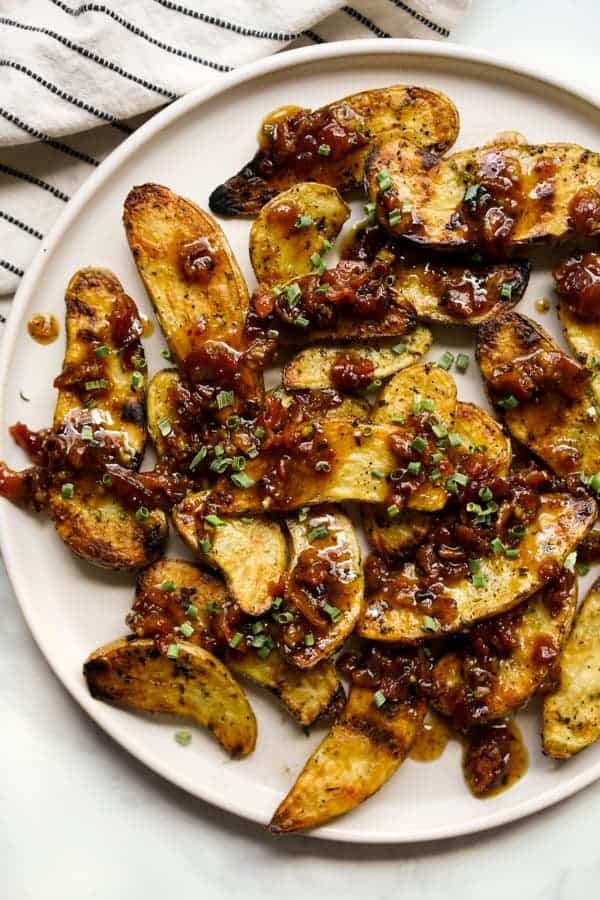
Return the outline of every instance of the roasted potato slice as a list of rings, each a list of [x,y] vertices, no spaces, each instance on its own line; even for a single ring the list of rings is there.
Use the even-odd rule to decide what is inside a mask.
[[[244,350],[243,329],[249,301],[246,283],[222,230],[213,218],[190,201],[157,184],[145,184],[131,189],[125,201],[123,220],[129,244],[173,358],[182,372],[190,374],[209,342],[224,343],[238,350]]]
[[[451,455],[453,459],[460,467],[460,460],[478,451],[486,455],[492,468],[497,476],[504,477],[508,475],[512,459],[512,451],[510,441],[504,433],[500,424],[476,404],[459,401],[456,405],[454,418],[453,431],[460,439],[461,443],[457,446],[452,448]]]
[[[475,625],[456,650],[452,650],[438,659],[433,669],[431,701],[440,712],[454,719],[461,728],[504,718],[524,705],[551,674],[560,650],[570,631],[577,603],[577,585],[574,577],[565,572],[562,578],[544,588],[509,612]]]
[[[373,692],[369,689],[353,686],[342,714],[307,762],[291,790],[278,807],[269,826],[270,831],[277,833],[298,831],[320,826],[353,809],[380,789],[393,775],[407,756],[414,741],[422,726],[426,707],[422,701],[387,703],[378,709],[373,700]]]
[[[174,439],[177,444],[177,457],[191,454],[192,450],[186,432],[177,426],[179,416],[171,395],[171,390],[180,382],[180,376],[176,369],[163,369],[153,376],[148,387],[147,404],[148,432],[156,450],[159,459],[164,458],[170,451]],[[164,436],[158,422],[168,422],[171,426],[171,433]]]
[[[600,355],[600,322],[581,320],[565,303],[560,303],[557,308],[559,320],[566,338],[578,361],[589,369],[595,369],[593,360]]]
[[[166,651],[171,643],[178,641],[184,625],[187,641],[209,649],[218,645],[213,628],[213,614],[230,599],[222,578],[207,572],[190,562],[173,559],[163,559],[146,568],[138,577],[134,606],[125,621],[138,637],[152,637],[160,648]],[[245,643],[243,652],[228,649],[225,655],[225,665],[237,676],[242,676],[275,694],[295,720],[303,726],[309,726],[318,719],[335,715],[345,702],[345,695],[334,666],[330,661],[324,661],[310,670],[300,670],[286,662],[280,649],[274,646],[267,655],[262,655]]]
[[[423,326],[417,326],[415,330],[403,336],[401,340],[390,339],[366,344],[362,342],[358,349],[346,345],[316,344],[300,351],[288,362],[283,371],[284,386],[289,389],[318,389],[335,387],[335,376],[332,370],[341,357],[350,356],[351,360],[357,359],[362,363],[367,362],[367,373],[371,380],[386,379],[417,362],[430,348],[432,341],[431,331]]]
[[[600,579],[594,583],[577,614],[574,627],[563,648],[559,658],[560,670],[560,684],[556,692],[547,695],[544,699],[542,736],[544,753],[556,759],[566,759],[581,751],[600,737]]]
[[[297,184],[275,197],[262,208],[250,231],[249,249],[251,262],[257,281],[265,285],[277,284],[313,271],[314,265],[310,258],[315,254],[320,258],[336,239],[344,223],[350,217],[350,209],[334,187],[313,182]]]
[[[311,668],[324,659],[332,656],[354,629],[362,609],[364,594],[364,581],[361,564],[361,552],[351,520],[344,513],[332,507],[307,511],[286,520],[292,543],[292,557],[284,599],[285,608],[298,613],[303,621],[301,630],[296,619],[284,626],[282,643],[287,657],[298,668]]]
[[[322,718],[336,717],[345,704],[345,693],[334,666],[330,660],[323,660],[311,669],[300,669],[286,662],[281,650],[276,646],[264,660],[252,651],[244,654],[229,653],[226,658],[226,664],[236,676],[242,676],[259,686],[267,688],[276,696],[299,724],[307,728]]]
[[[600,281],[600,252],[592,251],[576,251],[555,268],[553,273],[559,298],[558,313],[567,340],[573,349],[578,360],[590,369],[595,369],[600,352],[600,322],[598,318],[598,285]]]
[[[256,513],[279,510],[286,511],[305,506],[354,500],[369,503],[382,503],[386,501],[389,487],[385,479],[399,463],[389,443],[390,436],[399,432],[399,425],[371,425],[338,419],[323,419],[312,423],[320,445],[324,440],[333,451],[326,467],[315,469],[316,462],[307,458],[305,450],[288,451],[292,461],[287,469],[290,477],[286,480],[284,494],[268,490],[269,485],[277,476],[276,471],[280,455],[278,451],[266,451],[246,465],[245,471],[255,484],[247,488],[236,488],[227,480],[221,479],[209,495],[210,502],[225,514]],[[428,491],[416,491],[407,502],[408,507],[430,511],[440,510],[445,504],[447,495]],[[179,515],[187,515],[198,502],[195,495],[189,495],[178,507]]]
[[[177,657],[173,659],[159,653],[153,640],[121,638],[94,651],[84,664],[84,675],[92,697],[156,713],[166,713],[188,717],[209,729],[228,754],[234,758],[246,757],[254,748],[256,740],[256,719],[242,689],[225,666],[209,652],[194,644],[183,642],[177,644]]]
[[[153,509],[145,519],[136,518],[135,512],[124,507],[101,480],[102,463],[115,460],[127,468],[136,469],[140,465],[146,441],[144,400],[145,382],[144,368],[139,366],[144,357],[140,339],[141,325],[134,301],[126,295],[118,279],[108,270],[88,268],[78,271],[70,280],[66,293],[66,326],[67,342],[62,372],[56,380],[58,392],[53,429],[59,441],[77,443],[88,453],[96,454],[95,467],[85,464],[81,471],[65,477],[66,482],[72,484],[72,496],[64,492],[62,485],[53,482],[49,494],[49,506],[59,538],[78,556],[98,566],[114,569],[131,569],[147,565],[161,553],[167,536],[167,523],[164,513]]]
[[[355,94],[313,111],[298,107],[283,107],[270,113],[263,122],[259,151],[247,165],[212,192],[209,201],[210,209],[217,214],[229,216],[256,216],[263,205],[280,192],[301,181],[316,181],[345,191],[358,187],[362,182],[364,159],[372,142],[385,136],[405,137],[430,150],[442,153],[454,143],[458,134],[459,118],[455,105],[441,92],[412,86],[396,85]]]
[[[261,615],[271,607],[275,594],[274,589],[284,576],[287,565],[287,543],[279,523],[262,518],[237,519],[228,517],[224,520],[215,516],[201,517],[201,511],[209,493],[202,494],[191,495],[173,510],[173,523],[178,533],[187,544],[202,560],[220,571],[225,580],[229,593],[245,613],[255,616]],[[218,521],[219,525],[210,525],[211,520]],[[188,503],[191,498],[196,503]]]
[[[399,585],[388,590],[384,588],[367,597],[364,613],[357,628],[358,634],[366,639],[412,643],[421,639],[467,629],[476,621],[504,613],[542,588],[547,580],[548,566],[553,563],[560,566],[593,524],[597,513],[596,502],[587,498],[577,498],[569,494],[541,494],[539,508],[535,519],[527,528],[519,547],[519,558],[512,560],[499,553],[481,560],[481,572],[485,583],[477,588],[471,579],[465,578],[444,584],[444,599],[453,603],[453,611],[445,616],[443,621],[434,620],[435,610],[420,608],[415,595],[422,586],[412,564],[406,564],[400,571],[402,578]]]
[[[388,383],[379,396],[373,418],[374,422],[383,424],[389,422],[393,418],[405,418],[413,414],[416,399],[433,402],[436,417],[448,427],[452,425],[456,404],[457,391],[453,378],[435,363],[412,366],[395,375]]]
[[[438,522],[434,515],[409,509],[400,510],[396,517],[390,519],[385,506],[361,505],[361,518],[367,540],[372,549],[378,554],[387,558],[408,557],[421,544]]]
[[[540,458],[559,476],[581,471],[589,477],[600,470],[600,387],[586,369],[562,352],[540,326],[518,313],[508,313],[498,319],[483,323],[478,329],[476,354],[482,375],[498,407],[504,406],[503,419],[512,436],[525,445]]]
[[[501,145],[469,149],[441,160],[408,140],[390,140],[378,144],[370,151],[365,164],[365,183],[370,199],[377,203],[377,220],[393,234],[418,244],[442,248],[497,247],[516,248],[535,243],[562,240],[573,234],[592,235],[599,231],[600,195],[596,192],[600,178],[600,155],[573,144]]]

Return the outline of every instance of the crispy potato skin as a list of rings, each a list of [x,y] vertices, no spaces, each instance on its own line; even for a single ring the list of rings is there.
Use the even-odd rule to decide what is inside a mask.
[[[600,655],[599,651],[600,619],[600,579],[594,583],[577,614],[573,630],[568,638],[559,658],[561,674],[560,686],[556,692],[544,697],[542,738],[544,754],[556,759],[567,759],[584,749],[600,737]]]
[[[366,426],[346,420],[324,419],[319,422],[324,436],[335,450],[330,472],[315,472],[314,467],[300,458],[294,460],[290,480],[286,483],[287,499],[283,505],[270,498],[264,503],[256,486],[246,489],[239,489],[224,481],[217,483],[209,498],[224,514],[260,513],[265,511],[290,510],[305,506],[354,500],[369,503],[382,503],[386,501],[387,485],[384,479],[372,477],[372,469],[378,469],[386,475],[398,464],[387,439],[398,429],[390,425]],[[433,511],[443,508],[447,496],[431,492],[417,492],[411,497],[408,505],[412,508]],[[260,457],[247,463],[245,472],[257,482],[268,471],[273,462]],[[197,505],[197,495],[189,495],[176,509],[178,516],[189,516]]]
[[[503,411],[504,421],[511,435],[525,445],[541,459],[559,476],[581,471],[587,475],[594,475],[600,468],[600,416],[593,412],[600,408],[599,387],[593,378],[580,399],[569,399],[552,390],[545,390],[539,398],[521,402],[516,408]],[[562,353],[541,327],[526,317],[516,313],[508,313],[498,319],[484,323],[477,330],[476,356],[481,373],[488,386],[494,372],[512,362],[517,366],[537,351]]]
[[[237,349],[243,349],[243,328],[249,301],[245,281],[222,230],[213,218],[190,201],[157,184],[145,184],[133,188],[126,198],[123,219],[129,245],[173,357],[179,367],[185,369],[186,360],[209,341],[224,342]],[[204,247],[212,263],[207,270],[196,275],[188,270],[192,264],[194,245]]]
[[[72,371],[90,357],[90,343],[107,347],[111,351],[104,359],[104,374],[111,388],[97,396],[95,410],[87,412],[77,391],[68,387],[59,388],[54,416],[54,429],[80,431],[83,423],[101,426],[120,446],[120,463],[136,470],[141,462],[146,442],[145,389],[145,370],[140,370],[141,384],[136,391],[132,385],[132,370],[126,366],[113,332],[112,315],[124,300],[137,316],[134,302],[125,295],[120,281],[109,270],[89,268],[77,271],[70,281],[65,295],[67,342],[62,373]],[[59,538],[79,557],[99,567],[121,570],[134,569],[147,565],[161,554],[168,532],[166,518],[162,511],[152,511],[147,519],[141,522],[99,483],[96,475],[83,471],[73,476],[74,494],[72,499],[63,498],[59,486],[51,487],[49,498],[50,509]],[[144,357],[140,340],[129,344],[131,353]]]
[[[345,708],[338,720],[307,762],[294,785],[277,809],[268,828],[272,833],[286,833],[318,827],[351,810],[370,797],[388,781],[405,759],[422,725],[426,706],[423,702],[388,704],[378,709],[373,702],[373,691],[353,685]]]
[[[364,145],[338,157],[317,155],[312,165],[300,175],[293,167],[276,168],[268,178],[259,172],[266,153],[261,150],[240,171],[214,190],[209,199],[210,209],[217,214],[227,216],[256,216],[262,206],[279,193],[300,181],[314,181],[335,187],[342,192],[358,187],[363,177],[365,157],[373,141],[385,137],[404,137],[441,154],[456,141],[459,125],[458,111],[451,100],[441,93],[433,90],[402,85],[396,85],[385,88],[365,91],[332,103],[323,109],[344,126],[350,121],[370,138]]]
[[[316,634],[313,646],[300,645],[293,648],[288,657],[291,663],[301,669],[312,668],[321,661],[332,656],[341,646],[354,629],[362,611],[364,599],[364,579],[362,569],[360,547],[350,518],[335,507],[327,507],[322,510],[314,511],[301,523],[297,517],[289,517],[286,521],[292,544],[291,575],[303,551],[311,548],[337,572],[336,594],[332,601],[340,613],[338,620],[328,625],[325,631]],[[312,528],[324,524],[328,530],[327,538],[312,542],[309,538]]]
[[[558,598],[560,604],[554,609],[552,596],[557,590],[552,585],[534,595],[510,613],[500,617],[498,623],[501,629],[500,620],[505,620],[512,636],[513,646],[497,656],[491,648],[491,676],[484,686],[489,690],[481,700],[473,695],[468,673],[470,665],[486,668],[485,662],[478,662],[467,636],[465,646],[439,657],[433,669],[431,702],[443,714],[452,717],[458,713],[460,725],[470,721],[475,725],[501,719],[523,706],[538,689],[548,676],[552,663],[569,634],[577,603],[577,585],[574,579],[566,596]],[[510,618],[516,623],[511,627]],[[493,618],[488,624],[495,625]]]
[[[286,539],[278,523],[262,518],[254,518],[247,520],[228,518],[226,526],[207,529],[211,546],[207,553],[201,549],[195,512],[209,494],[189,495],[196,503],[190,504],[187,497],[173,512],[173,523],[180,536],[201,560],[218,569],[222,574],[232,597],[247,614],[256,616],[268,611],[274,599],[273,586],[279,582],[285,573],[288,555]]]
[[[554,560],[561,567],[568,553],[577,545],[594,523],[598,511],[594,500],[559,493],[542,495],[536,519],[528,526],[519,548],[521,554],[516,561],[497,555],[482,560],[481,571],[488,577],[485,586],[477,589],[468,578],[448,583],[444,593],[456,603],[454,619],[441,624],[440,635],[466,630],[476,621],[500,614],[512,608],[544,586],[546,578],[544,564]],[[410,603],[419,583],[415,576],[414,586],[399,598],[397,606],[391,597],[376,593],[366,598],[365,612],[358,625],[357,634],[367,639],[411,644],[430,636],[423,626],[422,615]]]
[[[123,638],[95,650],[84,663],[84,676],[93,697],[156,713],[168,713],[185,716],[208,728],[230,756],[240,759],[253,751],[256,740],[256,720],[243,691],[226,668],[216,657],[194,644],[179,643],[179,656],[174,661],[160,655],[150,639],[130,640]]]
[[[405,139],[378,143],[370,152],[365,163],[365,185],[371,201],[376,202],[379,222],[394,234],[418,244],[432,247],[468,249],[477,246],[491,247],[496,242],[509,249],[536,243],[562,240],[574,233],[575,225],[571,217],[570,204],[582,188],[594,188],[600,180],[600,156],[577,145],[565,144],[488,146],[462,151],[442,160]],[[517,204],[510,216],[512,223],[508,232],[496,237],[471,227],[463,201],[468,185],[489,183],[492,170],[515,179],[516,187],[510,197]],[[392,184],[390,194],[411,206],[411,214],[403,215],[397,227],[389,227],[387,201],[377,183],[377,173],[382,170],[389,172]]]
[[[303,183],[295,185],[274,198],[262,208],[250,231],[249,249],[251,262],[257,281],[264,285],[277,284],[313,271],[311,255],[324,253],[324,242],[333,243],[350,214],[350,210],[335,188],[319,183]],[[298,227],[296,223],[302,215],[313,221],[308,227]]]
[[[362,343],[357,353],[361,359],[367,359],[373,364],[373,379],[386,379],[417,362],[429,349],[433,340],[430,330],[424,326],[417,326],[415,330],[403,336],[402,341],[390,340],[366,344]],[[331,371],[336,359],[343,353],[352,352],[352,348],[346,345],[316,344],[299,351],[285,366],[283,372],[284,386],[289,389],[318,389],[334,387]],[[404,351],[399,353],[391,349],[400,343],[405,347]]]

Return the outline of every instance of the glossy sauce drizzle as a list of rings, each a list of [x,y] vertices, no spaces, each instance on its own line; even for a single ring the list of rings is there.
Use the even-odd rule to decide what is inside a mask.
[[[32,316],[28,323],[27,329],[29,334],[37,343],[45,345],[54,342],[57,338],[59,334],[59,327],[58,322],[53,315],[39,313]]]
[[[467,785],[474,796],[481,799],[496,796],[511,787],[526,773],[528,766],[528,754],[519,729],[514,722],[500,722],[474,728],[466,737],[463,759],[463,771]]]
[[[431,762],[441,757],[452,735],[452,731],[447,721],[434,713],[430,713],[425,721],[421,730],[412,746],[409,756],[412,760],[422,762]]]
[[[139,316],[142,324],[142,337],[147,338],[151,337],[154,332],[154,323],[149,319],[144,316]]]

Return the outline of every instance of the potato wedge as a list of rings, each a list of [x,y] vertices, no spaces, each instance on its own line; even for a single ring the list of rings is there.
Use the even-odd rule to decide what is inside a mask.
[[[305,506],[354,500],[369,503],[382,503],[386,501],[389,487],[385,479],[399,463],[389,444],[390,436],[399,432],[399,426],[356,424],[348,420],[324,419],[313,423],[319,446],[324,440],[332,451],[328,469],[315,469],[316,462],[307,458],[305,450],[287,451],[292,461],[288,468],[289,476],[281,491],[277,490],[277,465],[281,455],[278,449],[266,451],[246,465],[245,472],[255,483],[249,488],[237,488],[225,479],[220,480],[209,495],[210,502],[225,514],[261,513],[265,511],[290,510]],[[435,511],[444,507],[447,497],[437,493],[417,491],[406,503],[410,508]],[[185,516],[198,501],[190,494],[178,507],[179,513]],[[384,475],[373,475],[373,470]]]
[[[345,704],[345,692],[331,660],[323,660],[311,669],[300,669],[286,662],[280,648],[274,648],[266,658],[262,659],[254,652],[239,654],[232,652],[226,656],[226,664],[236,676],[242,676],[257,685],[268,689],[276,696],[296,721],[306,728],[323,718],[335,718]]]
[[[211,516],[202,518],[202,509],[208,497],[207,493],[191,495],[173,510],[173,523],[180,536],[202,561],[219,570],[224,578],[230,595],[247,615],[257,616],[269,610],[273,602],[277,586],[285,574],[288,556],[286,539],[278,523],[262,518],[238,519],[233,518],[219,519],[220,525],[214,526],[210,525]],[[196,502],[189,503],[190,498]]]
[[[559,303],[557,307],[558,316],[564,334],[578,361],[591,370],[595,368],[592,361],[600,355],[600,323],[592,321],[585,321],[576,316],[570,308],[564,303]]]
[[[291,663],[301,669],[311,668],[324,659],[331,657],[353,631],[362,609],[364,594],[364,580],[362,572],[360,547],[351,521],[348,516],[333,507],[325,507],[289,517],[286,521],[292,544],[292,556],[284,598],[284,609],[292,612],[295,617],[292,622],[283,626],[282,647]]]
[[[96,699],[104,700],[156,713],[167,713],[187,717],[209,729],[228,754],[234,758],[242,758],[252,752],[255,746],[257,729],[254,714],[243,691],[223,664],[209,652],[196,645],[184,642],[178,644],[178,654],[175,660],[158,653],[153,640],[121,638],[94,651],[84,663],[83,673],[92,696]]]
[[[376,202],[378,221],[392,233],[417,244],[442,248],[502,247],[512,249],[535,243],[562,240],[573,234],[592,235],[599,232],[600,195],[596,192],[600,178],[600,155],[573,144],[520,145],[501,145],[469,149],[442,160],[405,139],[381,142],[371,150],[365,163],[365,183],[371,201]]]
[[[314,267],[311,257],[316,254],[320,257],[336,239],[344,223],[350,217],[350,209],[334,187],[313,182],[297,184],[275,197],[262,208],[250,231],[249,248],[251,262],[257,281],[265,285],[271,285],[281,283],[313,271]]]
[[[481,572],[486,579],[483,587],[476,587],[468,577],[444,584],[444,600],[453,603],[453,611],[447,610],[443,620],[436,620],[434,636],[467,629],[476,621],[504,613],[542,588],[546,582],[549,563],[561,566],[565,559],[592,526],[598,513],[594,500],[566,494],[541,494],[539,508],[535,519],[527,528],[519,547],[519,557],[513,561],[500,554],[481,559]],[[421,607],[415,595],[422,586],[412,564],[405,564],[401,571],[403,583],[395,588],[392,580],[389,591],[384,588],[367,597],[364,612],[356,632],[366,639],[409,643],[432,637],[431,617],[436,617],[436,610],[429,605]]]
[[[511,402],[512,407],[503,411],[504,421],[511,435],[525,445],[559,475],[582,472],[589,477],[600,470],[600,387],[586,369],[562,352],[540,326],[518,313],[509,313],[496,320],[484,323],[478,329],[476,354],[482,375],[497,406]]]
[[[354,94],[314,111],[298,107],[283,107],[270,113],[263,122],[259,150],[248,164],[213,191],[209,199],[210,209],[221,216],[256,216],[263,205],[281,191],[300,181],[314,181],[333,186],[343,192],[361,186],[365,156],[373,141],[385,136],[401,136],[414,141],[420,146],[442,153],[452,145],[457,138],[459,123],[458,112],[452,102],[440,92],[412,86],[396,85]],[[327,148],[314,153],[315,146]],[[302,152],[301,166],[296,157]]]
[[[600,737],[600,580],[597,580],[590,590],[576,616],[574,627],[563,648],[559,658],[561,676],[558,690],[544,697],[542,738],[544,753],[556,759],[566,759],[581,751]]]
[[[421,701],[401,703],[388,703],[377,709],[373,701],[373,692],[369,689],[353,686],[342,714],[307,762],[290,791],[278,807],[268,828],[274,833],[291,832],[313,828],[324,824],[354,808],[378,791],[393,775],[407,756],[414,741],[421,728],[425,713],[425,704]]]
[[[73,484],[73,496],[65,495],[61,484],[54,478],[49,493],[49,506],[59,538],[79,557],[97,566],[114,569],[134,569],[148,564],[160,555],[167,536],[166,516],[159,510],[153,510],[146,519],[139,520],[133,511],[124,507],[106,485],[100,483],[104,464],[113,461],[130,469],[138,469],[143,455],[146,440],[144,398],[145,370],[136,366],[144,357],[140,339],[141,325],[134,302],[124,292],[119,280],[108,270],[87,268],[79,271],[70,279],[65,296],[67,342],[62,372],[55,381],[58,390],[53,429],[58,441],[74,454],[80,447],[83,463],[79,472],[68,469],[70,454],[64,459],[67,466],[64,482]]]
[[[331,369],[339,358],[345,354],[369,363],[369,377],[373,379],[386,379],[418,361],[430,348],[432,341],[431,332],[424,326],[417,326],[413,331],[403,336],[401,340],[390,339],[366,344],[361,342],[360,348],[354,349],[345,345],[315,344],[300,351],[285,365],[283,372],[284,386],[289,389],[316,389],[336,387]]]
[[[123,219],[128,242],[173,358],[181,371],[191,376],[195,367],[203,358],[202,352],[209,342],[224,343],[237,350],[245,349],[243,331],[249,300],[245,281],[224,234],[214,219],[190,201],[157,184],[145,184],[132,189],[126,198]]]
[[[475,625],[456,650],[451,650],[438,659],[433,669],[431,701],[440,712],[454,719],[459,727],[464,728],[504,718],[524,705],[551,675],[559,653],[570,632],[577,603],[577,585],[574,577],[565,572],[563,578],[549,585],[509,612]]]

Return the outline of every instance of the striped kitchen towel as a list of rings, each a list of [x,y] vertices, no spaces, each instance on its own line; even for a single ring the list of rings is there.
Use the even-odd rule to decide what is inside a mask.
[[[0,0],[0,295],[12,294],[41,241],[70,197],[107,154],[132,132],[151,112],[232,68],[286,48],[334,40],[373,37],[445,38],[471,0],[358,0],[350,5],[336,0],[155,0],[105,0],[101,2],[78,2],[74,0]]]

